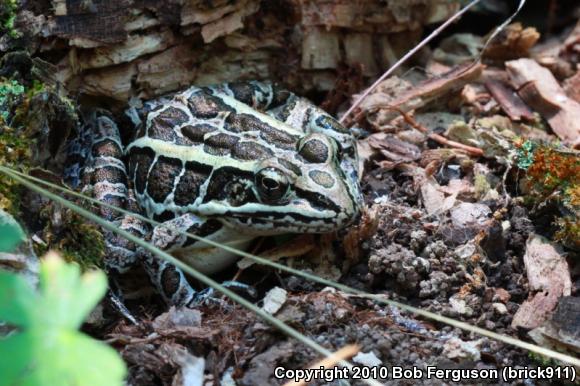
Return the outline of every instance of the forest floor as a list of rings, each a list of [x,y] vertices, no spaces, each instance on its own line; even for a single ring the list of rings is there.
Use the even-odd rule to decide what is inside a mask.
[[[557,67],[541,67],[538,61],[551,62],[537,50],[533,60],[528,53],[538,38],[533,29],[510,26],[503,40],[487,49],[506,66],[475,65],[448,72],[458,58],[449,58],[442,48],[435,50],[427,76],[414,74],[386,79],[363,103],[356,123],[374,133],[360,140],[359,151],[365,168],[362,184],[368,210],[359,226],[335,240],[301,239],[282,248],[287,252],[313,244],[306,257],[281,261],[346,285],[498,333],[560,349],[578,350],[578,218],[578,182],[580,170],[579,154],[562,144],[578,145],[580,102],[577,93],[578,72],[564,80]],[[340,348],[351,342],[359,345],[360,352],[353,358],[355,365],[420,368],[430,365],[443,369],[498,369],[508,366],[537,367],[556,362],[507,344],[329,288],[266,268],[250,267],[238,279],[259,289],[258,304],[273,308],[275,316],[325,347]],[[303,368],[316,362],[316,353],[284,336],[252,313],[233,305],[226,307],[202,307],[198,310],[171,310],[160,315],[140,305],[138,327],[121,320],[99,334],[120,349],[131,370],[132,385],[148,385],[162,380],[169,386],[184,353],[205,358],[206,369],[224,384],[253,385],[276,384],[275,367]],[[556,40],[557,59],[562,67],[578,58],[579,27]],[[560,109],[561,121],[541,113],[567,92],[571,104]],[[466,38],[456,35],[442,43],[453,57],[465,43]],[[262,298],[276,286],[274,300]],[[231,280],[237,268],[219,277]],[[425,384],[439,384],[441,380],[421,380]],[[387,384],[406,383],[389,377]],[[268,254],[269,243],[258,249]],[[522,92],[528,85],[536,90]]]
[[[359,224],[340,234],[260,241],[251,251],[332,281],[497,333],[577,356],[580,351],[580,256],[580,158],[577,149],[580,145],[580,23],[570,25],[544,40],[534,28],[512,23],[484,52],[483,64],[477,60],[486,38],[470,34],[451,34],[423,53],[424,70],[401,72],[380,83],[346,122],[357,129],[364,198],[367,207]],[[265,323],[258,315],[230,302],[169,310],[136,274],[126,305],[139,324],[132,324],[105,301],[94,311],[83,330],[115,347],[128,365],[130,386],[177,385],[197,366],[204,366],[206,384],[261,386],[284,383],[274,375],[276,367],[305,368],[321,360],[318,354]],[[292,275],[245,262],[219,274],[216,281],[236,279],[257,289],[257,296],[248,299],[324,347],[335,351],[351,343],[359,346],[351,360],[356,366],[420,368],[495,370],[508,366],[539,367],[563,364],[506,343]],[[74,238],[90,248],[94,228],[67,229],[77,218],[31,193],[25,193],[27,221],[37,238],[68,248],[67,239]],[[38,105],[66,123],[74,108],[57,99]],[[5,130],[0,133],[0,145],[9,148],[26,147]],[[498,378],[490,384],[540,384],[531,378],[510,382]],[[2,157],[4,162],[17,162],[22,154],[9,150]],[[394,379],[391,373],[385,384],[413,384],[412,380]],[[336,89],[321,106],[336,106],[331,97],[346,90]],[[442,384],[442,379],[421,379],[422,384]],[[37,103],[34,92],[26,96],[27,103]],[[311,384],[343,385],[347,382],[321,382]]]

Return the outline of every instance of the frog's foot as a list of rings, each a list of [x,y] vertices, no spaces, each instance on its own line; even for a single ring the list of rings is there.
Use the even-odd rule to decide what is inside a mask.
[[[197,292],[191,286],[188,282],[183,272],[172,264],[154,257],[149,252],[141,251],[143,257],[141,260],[145,269],[149,275],[152,282],[167,303],[171,305],[182,306],[191,303]],[[165,222],[155,227],[152,232],[151,243],[156,247],[162,250],[175,254],[175,252],[188,247],[195,243],[196,240],[189,238],[184,234],[185,232],[203,237],[209,228],[215,227],[212,222],[188,213]]]
[[[217,305],[224,308],[228,308],[230,307],[226,299],[220,292],[210,287],[197,293],[193,298],[191,302],[188,306],[192,308],[201,305]],[[257,291],[253,287],[243,283],[235,281],[226,281],[221,283],[222,286],[246,297],[255,298],[257,297]]]
[[[197,293],[190,285],[181,269],[178,268],[172,264],[152,255],[147,251],[140,251],[141,261],[153,284],[156,288],[158,293],[162,296],[164,301],[169,305],[182,306],[189,305]]]
[[[120,293],[114,290],[109,290],[109,297],[111,304],[117,312],[118,312],[130,322],[134,325],[138,325],[139,324],[137,320],[134,316],[128,309],[124,303],[122,297]]]
[[[211,274],[218,271],[233,262],[235,258],[233,254],[223,251],[219,248],[206,244],[201,241],[188,237],[184,233],[205,237],[216,242],[225,243],[243,249],[251,239],[231,232],[229,228],[223,227],[221,223],[215,220],[207,220],[189,213],[187,213],[167,221],[155,227],[152,233],[151,242],[155,247],[168,252],[204,274]],[[173,305],[184,305],[192,303],[198,295],[191,287],[182,271],[170,263],[157,259],[147,252],[143,252],[144,256],[142,262],[152,281],[167,303]],[[240,283],[231,286],[243,287]]]
[[[137,250],[137,246],[125,238],[108,231],[104,233],[107,256],[105,262],[105,267],[110,279],[109,299],[114,309],[133,324],[137,325],[138,323],[136,319],[124,304],[124,299],[121,287],[118,282],[118,275],[127,272],[130,268],[134,266],[138,258]],[[124,230],[140,238],[144,238],[147,232],[147,224],[131,216],[126,215],[117,222],[119,228]]]

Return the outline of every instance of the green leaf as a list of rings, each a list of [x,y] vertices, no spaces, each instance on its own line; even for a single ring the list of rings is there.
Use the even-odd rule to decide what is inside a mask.
[[[27,326],[31,324],[30,316],[31,318],[30,310],[33,309],[36,303],[36,295],[28,283],[22,277],[4,271],[0,271],[0,320],[18,326]]]
[[[0,374],[3,374],[0,378],[0,385],[4,386],[7,385],[20,385],[23,384],[17,381],[21,376],[27,372],[27,368],[30,362],[29,358],[33,357],[32,352],[33,350],[31,336],[28,334],[16,334],[0,340],[0,357],[4,359],[0,361]]]
[[[44,386],[61,385],[65,386],[122,385],[126,370],[124,363],[112,348],[77,331],[82,322],[105,293],[107,284],[105,273],[97,271],[81,275],[78,266],[66,263],[55,254],[51,254],[44,259],[41,265],[39,292],[35,293],[23,279],[14,274],[0,272],[0,318],[18,327],[17,332],[4,339],[0,339],[0,386]]]
[[[4,211],[0,210],[0,252],[12,252],[16,247],[19,244],[25,239],[25,234],[19,224],[15,221],[13,217]]]
[[[0,361],[0,385],[43,386],[52,386],[57,385],[68,386],[121,385],[125,372],[125,367],[115,350],[102,343],[75,331],[62,330],[51,336],[36,330],[15,335],[10,337],[5,341],[0,341],[0,357],[8,359]]]
[[[106,293],[107,283],[106,275],[101,271],[88,272],[81,277],[79,265],[74,264],[66,264],[54,254],[50,254],[45,259],[40,270],[40,279],[41,303],[47,308],[40,312],[44,313],[43,319],[45,324],[52,324],[72,329],[78,329],[89,313]]]

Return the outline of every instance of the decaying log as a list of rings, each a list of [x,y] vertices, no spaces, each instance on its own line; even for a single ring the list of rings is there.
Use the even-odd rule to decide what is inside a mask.
[[[17,27],[23,32],[28,51],[57,67],[56,79],[72,94],[105,97],[122,102],[132,97],[151,98],[192,84],[203,85],[210,83],[254,78],[280,81],[298,92],[331,90],[343,66],[361,66],[363,75],[369,79],[376,76],[396,60],[418,40],[425,25],[444,20],[458,9],[460,3],[446,0],[413,0],[408,2],[372,0],[361,2],[345,0],[171,0],[164,2],[148,0],[52,0],[49,5],[40,0],[25,1],[17,17]],[[0,38],[0,49],[9,45]]]

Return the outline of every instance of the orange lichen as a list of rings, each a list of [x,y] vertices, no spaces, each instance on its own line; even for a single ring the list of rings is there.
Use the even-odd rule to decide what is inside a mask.
[[[566,189],[572,186],[577,187],[580,176],[580,157],[576,154],[559,151],[549,147],[539,147],[534,153],[534,161],[527,170],[527,174],[529,181],[534,189],[550,194],[557,189]]]
[[[565,150],[536,144],[530,141],[526,141],[515,145],[518,150],[517,164],[520,168],[526,170],[526,183],[529,189],[529,195],[536,201],[555,200],[565,206],[571,214],[557,218],[555,222],[559,229],[555,234],[556,239],[576,246],[580,245],[580,224],[577,216],[580,211],[580,154],[570,150]]]

